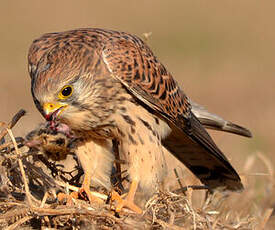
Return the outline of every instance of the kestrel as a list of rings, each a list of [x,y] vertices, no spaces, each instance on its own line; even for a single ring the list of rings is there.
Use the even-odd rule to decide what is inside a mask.
[[[165,177],[167,169],[166,162],[163,153],[165,148],[183,163],[210,189],[221,187],[230,190],[239,190],[243,188],[240,178],[225,156],[219,149],[193,112],[191,102],[164,66],[160,63],[146,44],[138,37],[127,33],[101,29],[79,29],[70,31],[46,34],[35,40],[30,47],[28,58],[31,81],[31,89],[34,101],[38,109],[47,120],[52,122],[59,121],[66,124],[76,133],[83,138],[83,144],[76,153],[85,172],[83,187],[91,202],[93,198],[89,193],[89,187],[92,173],[89,164],[99,152],[111,153],[111,140],[119,141],[119,155],[126,160],[131,183],[127,196],[124,200],[116,194],[113,195],[118,201],[117,212],[126,207],[141,213],[141,209],[134,204],[135,193],[138,188],[145,193],[156,190]],[[250,131],[240,128],[239,134],[250,136]],[[215,128],[207,119],[203,121],[207,127]],[[216,128],[226,131],[235,132],[222,127],[220,122],[215,122],[221,126]],[[96,143],[97,148],[90,147],[88,143]],[[112,161],[108,161],[106,168],[111,168]]]

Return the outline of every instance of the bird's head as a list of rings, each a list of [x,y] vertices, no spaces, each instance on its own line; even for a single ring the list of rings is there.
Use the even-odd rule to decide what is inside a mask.
[[[41,57],[37,63],[29,62],[30,68],[29,66],[32,83],[31,88],[34,101],[38,109],[47,121],[56,121],[58,120],[68,125],[73,129],[88,129],[87,124],[88,124],[87,120],[92,120],[90,110],[96,97],[95,91],[93,88],[93,77],[89,72],[85,73],[82,71],[84,67],[79,65],[79,54],[73,51],[66,53],[68,51],[59,48],[58,50],[52,50]]]

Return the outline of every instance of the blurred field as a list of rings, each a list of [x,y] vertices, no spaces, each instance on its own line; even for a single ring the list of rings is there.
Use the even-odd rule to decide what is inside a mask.
[[[44,1],[30,0],[28,1],[2,1],[0,8],[0,23],[1,27],[0,46],[0,121],[8,121],[15,112],[22,108],[28,110],[28,115],[22,119],[13,132],[17,135],[23,135],[35,127],[42,119],[33,104],[30,92],[30,81],[27,71],[27,57],[28,48],[33,39],[46,32],[53,32],[82,27],[98,27],[114,29],[125,31],[141,36],[145,32],[152,32],[148,42],[158,57],[183,87],[188,96],[197,102],[205,106],[211,111],[248,128],[253,132],[253,139],[247,139],[227,134],[213,133],[217,143],[230,159],[232,163],[242,175],[245,171],[244,167],[247,163],[249,156],[254,155],[259,152],[271,162],[271,169],[275,166],[274,160],[275,134],[275,92],[274,88],[275,80],[275,33],[274,26],[275,16],[274,11],[275,1],[244,0],[240,1],[222,1],[218,0],[206,1],[148,1],[144,0],[136,1],[119,0],[115,1],[93,1],[89,0],[77,1]],[[251,176],[245,175],[249,180],[253,179],[254,187],[250,186],[254,193],[252,204],[259,208],[259,215],[274,204],[275,195],[266,196],[266,184],[274,183],[271,176],[255,175],[255,173],[270,173],[263,162],[257,159],[250,171]],[[269,226],[271,230],[275,218],[271,217]]]

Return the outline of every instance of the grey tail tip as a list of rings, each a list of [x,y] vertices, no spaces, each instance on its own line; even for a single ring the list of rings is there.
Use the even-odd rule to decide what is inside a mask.
[[[241,126],[235,124],[231,122],[229,122],[225,125],[224,130],[226,131],[241,135],[247,137],[251,138],[253,136],[250,130],[247,129]]]

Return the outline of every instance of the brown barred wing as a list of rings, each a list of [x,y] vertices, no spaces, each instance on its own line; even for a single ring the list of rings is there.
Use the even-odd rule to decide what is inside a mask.
[[[200,179],[202,183],[206,184],[210,189],[223,186],[227,189],[234,190],[238,190],[242,189],[242,184],[238,175],[224,155],[217,147],[212,139],[192,112],[190,102],[171,75],[159,61],[155,57],[149,47],[138,38],[127,34],[122,34],[121,36],[111,37],[103,44],[102,53],[103,60],[114,77],[122,82],[130,92],[151,109],[158,113],[166,119],[172,129],[171,134],[163,141],[163,145],[182,162]]]
[[[102,53],[103,59],[111,73],[125,85],[129,91],[145,104],[161,113],[167,119],[172,121],[173,123],[182,122],[184,118],[188,119],[191,108],[188,98],[185,95],[171,75],[161,63],[156,58],[148,46],[143,41],[136,37],[127,34],[115,39],[111,38],[105,42]]]

